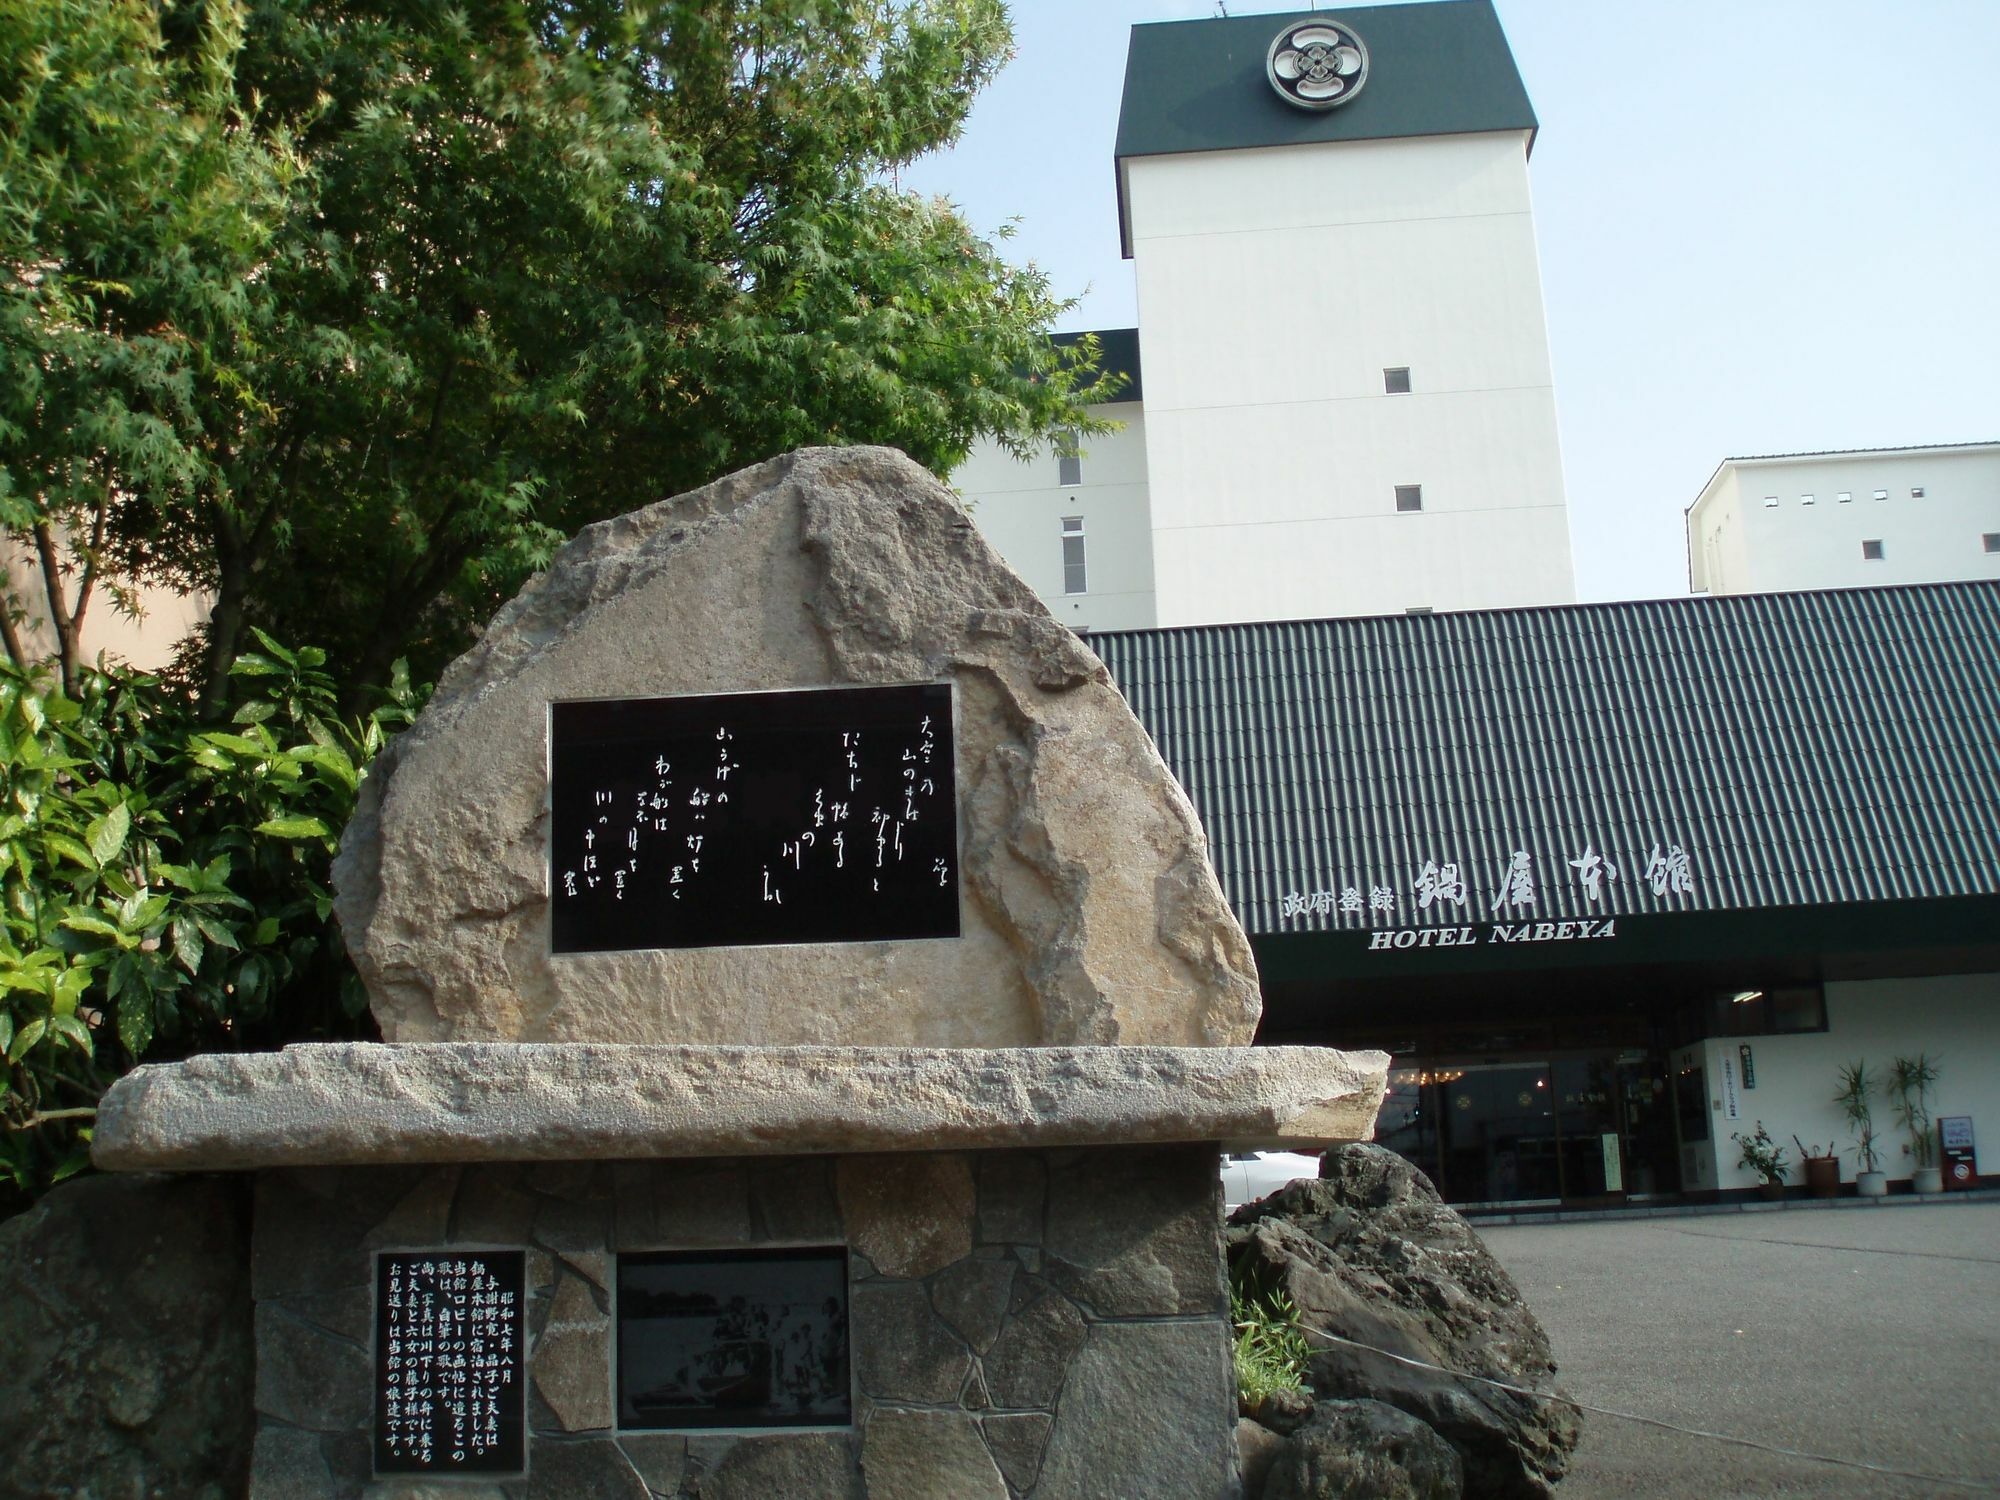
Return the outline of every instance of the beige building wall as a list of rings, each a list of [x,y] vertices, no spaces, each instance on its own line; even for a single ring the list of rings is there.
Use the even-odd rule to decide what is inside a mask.
[[[141,587],[137,592],[142,613],[137,618],[123,614],[101,585],[95,588],[85,615],[82,660],[94,664],[100,657],[147,671],[158,671],[170,663],[180,642],[208,619],[211,605],[206,595],[184,595],[159,587]],[[53,661],[57,654],[56,636],[47,614],[46,595],[38,559],[31,548],[11,542],[5,546],[6,582],[10,606],[25,613],[20,627],[25,644],[41,658]]]

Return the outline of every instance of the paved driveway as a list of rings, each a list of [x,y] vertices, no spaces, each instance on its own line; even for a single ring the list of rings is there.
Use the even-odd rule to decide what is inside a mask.
[[[2000,1202],[1888,1205],[1502,1227],[1480,1231],[1543,1321],[1554,1343],[1561,1383],[1579,1400],[1676,1424],[1855,1461],[1969,1481],[1971,1488],[1900,1478],[1776,1455],[1591,1413],[1562,1500],[1649,1497],[1813,1496],[1876,1500],[2000,1493]]]

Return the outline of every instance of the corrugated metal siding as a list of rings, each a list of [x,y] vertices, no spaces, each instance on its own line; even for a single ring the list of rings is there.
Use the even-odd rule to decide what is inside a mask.
[[[1089,637],[1201,812],[1225,889],[1249,931],[1267,933],[1803,905],[2000,893],[2000,583],[1972,583],[1105,633]],[[1535,893],[1529,904],[1495,905],[1515,855],[1526,855]],[[1589,901],[1575,864],[1589,848],[1619,871]],[[1464,897],[1424,901],[1420,875],[1455,865]],[[1660,878],[1676,847],[1685,852],[1689,891]]]

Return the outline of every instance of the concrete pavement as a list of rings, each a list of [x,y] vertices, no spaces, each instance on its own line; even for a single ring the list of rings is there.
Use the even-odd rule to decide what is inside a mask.
[[[1906,1500],[2000,1493],[2000,1202],[1871,1206],[1850,1211],[1783,1211],[1483,1228],[1480,1235],[1512,1275],[1552,1337],[1563,1387],[1581,1401],[1675,1424],[1863,1463],[1965,1481],[1969,1488],[1786,1457],[1591,1413],[1561,1500],[1607,1500],[1611,1497],[1827,1497],[1831,1500]]]

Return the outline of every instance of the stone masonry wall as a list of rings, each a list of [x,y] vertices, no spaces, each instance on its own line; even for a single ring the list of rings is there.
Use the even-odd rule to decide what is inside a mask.
[[[1125,1500],[1140,1495],[1217,1500],[1235,1493],[1234,1412],[1214,1148],[1170,1147],[592,1164],[271,1171],[258,1176],[253,1264],[258,1370],[252,1500],[347,1500],[351,1497],[546,1500]],[[612,1288],[618,1251],[839,1244],[848,1245],[854,1430],[741,1436],[622,1433],[614,1430]],[[528,1475],[488,1482],[370,1477],[372,1252],[458,1245],[528,1249]]]

